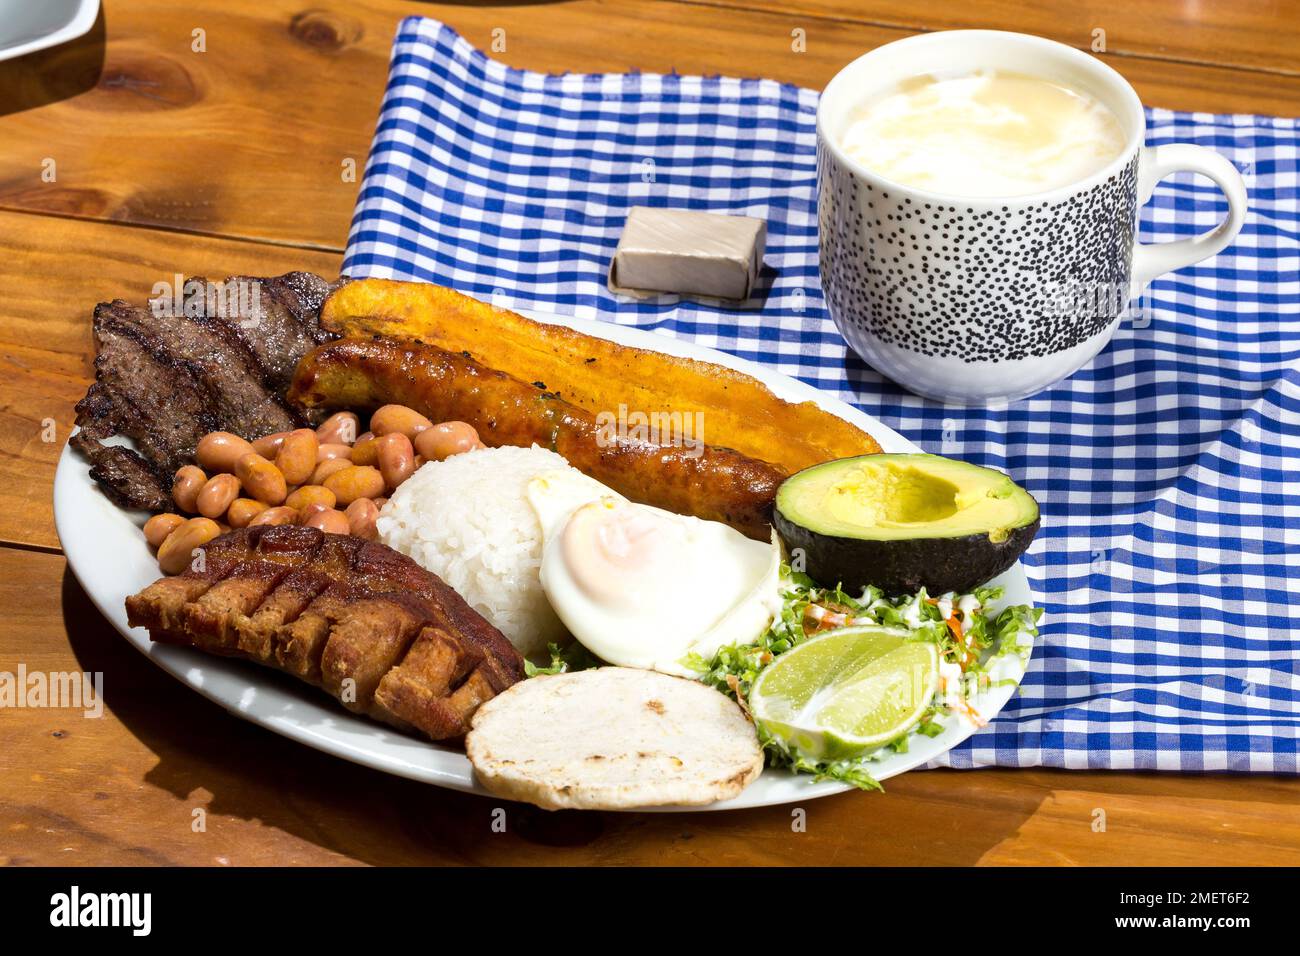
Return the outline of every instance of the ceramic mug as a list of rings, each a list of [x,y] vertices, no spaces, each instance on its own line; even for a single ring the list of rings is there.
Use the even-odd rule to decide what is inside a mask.
[[[817,112],[819,255],[824,298],[831,316],[849,345],[876,370],[922,396],[963,404],[1009,401],[1038,391],[1077,371],[1106,345],[1129,304],[1153,278],[1216,254],[1237,236],[1247,211],[1245,184],[1234,165],[1213,150],[1184,143],[1144,148],[1145,114],[1136,92],[1118,73],[1091,55],[1050,40],[1018,33],[974,30],[923,34],[887,44],[851,62],[826,86]],[[849,158],[840,143],[863,103],[911,78],[931,73],[950,74],[994,69],[1040,77],[1095,98],[1115,114],[1126,137],[1124,151],[1102,170],[1067,186],[1036,194],[972,198],[929,192],[890,181]],[[1207,175],[1228,197],[1228,216],[1218,226],[1194,238],[1155,244],[1136,243],[1137,213],[1160,179],[1180,170]]]

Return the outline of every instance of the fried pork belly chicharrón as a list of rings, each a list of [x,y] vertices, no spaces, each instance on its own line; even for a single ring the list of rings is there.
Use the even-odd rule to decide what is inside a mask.
[[[188,279],[183,300],[167,309],[135,306],[121,300],[99,304],[94,311],[95,381],[76,408],[79,431],[71,444],[91,461],[91,475],[118,506],[159,511],[171,509],[170,485],[176,468],[192,462],[197,441],[212,430],[227,430],[250,439],[310,423],[310,416],[286,402],[283,396],[299,358],[332,335],[319,327],[319,310],[332,285],[314,274],[298,272],[264,278],[235,276],[216,284],[200,278]],[[136,450],[100,442],[116,434],[132,439]]]
[[[313,528],[287,525],[246,528],[223,534],[205,547],[203,570],[161,579],[125,601],[130,625],[147,627],[153,640],[251,660],[283,670],[332,694],[350,710],[438,740],[462,736],[476,707],[524,677],[523,660],[507,639],[437,577],[388,547],[351,536],[323,533]]]

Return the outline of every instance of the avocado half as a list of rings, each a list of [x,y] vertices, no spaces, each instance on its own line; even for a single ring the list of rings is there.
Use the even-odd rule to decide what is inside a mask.
[[[856,591],[873,584],[890,596],[914,592],[924,585],[929,593],[967,592],[1009,568],[1027,548],[1041,524],[1037,501],[1003,472],[929,454],[877,454],[835,460],[812,466],[788,478],[777,491],[774,522],[797,568],[801,548],[805,572],[820,585]]]

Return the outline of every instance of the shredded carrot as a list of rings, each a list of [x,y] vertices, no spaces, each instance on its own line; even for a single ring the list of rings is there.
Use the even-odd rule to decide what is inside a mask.
[[[957,661],[964,673],[972,659],[959,619],[955,614],[946,619],[946,623],[959,649],[959,656]]]
[[[846,626],[848,622],[847,607],[842,611],[830,609],[835,606],[810,604],[805,610],[803,625],[805,635],[811,635]],[[810,614],[812,607],[817,607],[822,613],[820,617]]]
[[[977,727],[982,727],[987,725],[987,721],[980,715],[963,699],[961,706],[962,710],[967,718]]]

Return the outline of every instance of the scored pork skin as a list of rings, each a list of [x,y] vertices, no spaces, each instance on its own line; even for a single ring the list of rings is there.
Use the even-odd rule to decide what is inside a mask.
[[[204,546],[202,567],[159,580],[126,600],[129,624],[147,628],[153,640],[249,660],[288,672],[328,692],[348,709],[437,740],[461,737],[476,706],[524,677],[523,659],[507,639],[441,580],[406,557],[381,544],[301,526],[262,526],[231,531]]]

